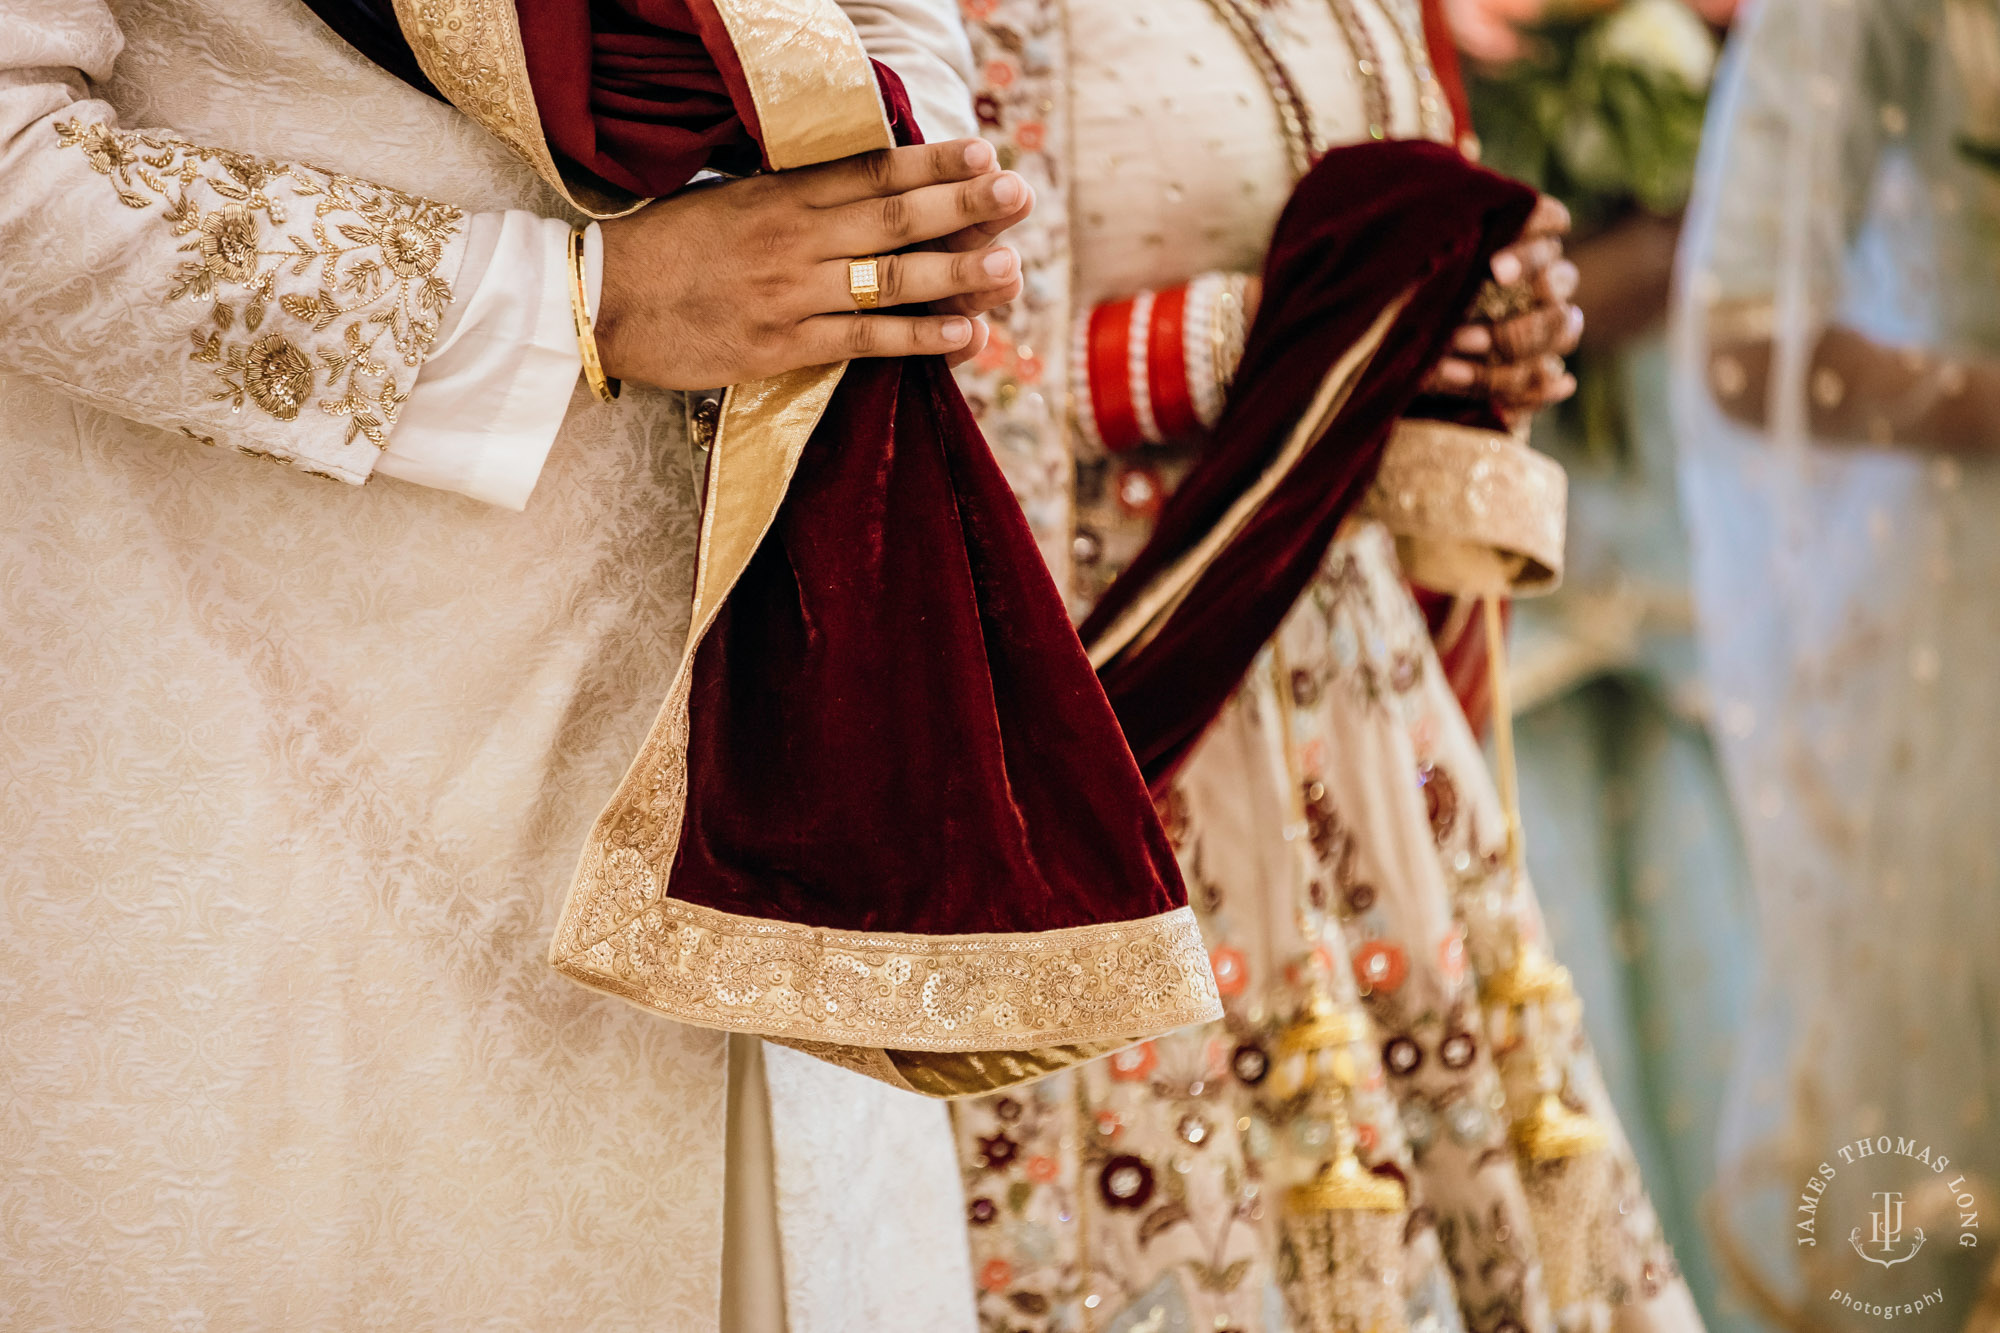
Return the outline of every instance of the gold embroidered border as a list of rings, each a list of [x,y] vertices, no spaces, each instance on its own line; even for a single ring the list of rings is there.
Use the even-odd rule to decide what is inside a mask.
[[[1410,579],[1439,592],[1527,596],[1554,591],[1561,581],[1565,546],[1567,479],[1560,464],[1509,434],[1441,422],[1414,420],[1397,425],[1374,483],[1358,512],[1381,523],[1397,538],[1399,559]]]
[[[955,1099],[982,1095],[1043,1078],[1060,1071],[1113,1053],[1134,1044],[1132,1039],[1070,1044],[1016,1051],[944,1053],[875,1049],[774,1037],[780,1044],[906,1091],[942,1099]]]
[[[840,931],[744,916],[662,897],[590,947],[562,958],[557,967],[576,980],[697,1026],[763,1034],[779,1040],[898,1052],[1009,1052],[1087,1043],[1117,1043],[1220,1017],[1220,1004],[1204,943],[1191,908],[1141,920],[1024,934],[934,935]]]
[[[600,219],[625,215],[647,202],[587,180],[571,180],[560,170],[546,142],[527,69],[518,16],[513,0],[392,0],[399,26],[425,75],[453,105],[501,141],[584,215]]]
[[[688,785],[689,700],[694,656],[720,608],[774,520],[806,442],[844,372],[845,363],[805,369],[728,391],[710,454],[707,491],[697,548],[697,573],[689,633],[683,657],[658,716],[613,797],[595,823],[564,906],[550,952],[551,964],[567,972],[569,959],[611,935],[666,895],[668,874],[678,849]]]

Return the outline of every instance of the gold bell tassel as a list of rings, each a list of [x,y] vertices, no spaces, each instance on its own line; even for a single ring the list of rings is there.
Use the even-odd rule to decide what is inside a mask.
[[[1286,1066],[1301,1060],[1315,1111],[1323,1111],[1331,1128],[1331,1149],[1311,1177],[1287,1190],[1282,1221],[1289,1268],[1287,1287],[1298,1333],[1406,1333],[1407,1319],[1401,1264],[1408,1199],[1397,1180],[1372,1173],[1359,1160],[1348,1095],[1357,1080],[1353,1044],[1370,1038],[1370,1025],[1357,1006],[1338,1007],[1324,989],[1317,988],[1306,1012],[1283,1033],[1277,1047]]]
[[[1373,1027],[1354,996],[1332,993],[1343,979],[1351,989],[1351,972],[1328,975],[1315,964],[1312,995],[1305,1009],[1280,1035],[1276,1049],[1285,1082],[1295,1077],[1308,1098],[1307,1115],[1324,1114],[1330,1129],[1330,1149],[1309,1178],[1285,1191],[1281,1222],[1284,1241],[1281,1274],[1297,1333],[1408,1333],[1402,1265],[1408,1201],[1401,1182],[1369,1171],[1359,1159],[1349,1096],[1359,1077],[1354,1046],[1373,1040]],[[1291,829],[1305,883],[1317,872],[1309,860],[1303,778],[1295,753],[1290,673],[1281,650],[1274,641],[1270,658]],[[1301,909],[1301,934],[1345,957],[1338,933],[1328,940],[1323,917]]]
[[[1489,1031],[1498,1050],[1517,1034],[1530,1064],[1529,1095],[1510,1094],[1511,1137],[1519,1162],[1551,1304],[1558,1309],[1601,1297],[1606,1290],[1611,1186],[1607,1131],[1591,1115],[1570,1109],[1561,1098],[1563,1079],[1551,1049],[1549,1028],[1558,1010],[1574,1002],[1569,974],[1519,930],[1527,911],[1525,865],[1504,628],[1498,599],[1482,598],[1489,659],[1498,790],[1506,823],[1506,862],[1516,935],[1512,958],[1503,971],[1481,980],[1481,998],[1490,1015]]]

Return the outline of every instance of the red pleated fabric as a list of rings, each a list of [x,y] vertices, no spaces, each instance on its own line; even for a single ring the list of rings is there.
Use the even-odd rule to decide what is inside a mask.
[[[1492,690],[1491,663],[1483,613],[1476,603],[1462,607],[1458,597],[1413,585],[1412,589],[1419,609],[1424,615],[1444,676],[1476,737],[1483,739],[1492,721]],[[1511,620],[1511,604],[1502,600],[1503,625]]]

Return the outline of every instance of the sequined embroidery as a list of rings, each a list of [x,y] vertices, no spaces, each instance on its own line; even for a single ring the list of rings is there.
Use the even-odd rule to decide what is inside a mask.
[[[1186,907],[1147,919],[1024,934],[954,936],[840,931],[734,914],[671,899],[645,857],[621,847],[584,872],[586,882],[607,889],[572,914],[552,953],[558,969],[587,985],[619,995],[684,1022],[793,1040],[917,1051],[964,1052],[1028,1049],[1167,1030],[1214,1016],[1219,1001],[1193,914]],[[628,916],[612,915],[634,903],[646,904]]]
[[[571,202],[594,217],[608,217],[631,211],[636,202],[611,191],[580,184],[575,194],[559,170],[547,146],[527,76],[524,51],[514,6],[486,0],[402,0],[394,5],[399,26],[425,74],[450,102],[509,148]]]
[[[281,421],[294,421],[308,406],[349,419],[348,443],[358,434],[382,449],[409,390],[393,367],[417,368],[429,351],[453,290],[437,268],[464,215],[457,208],[343,175],[74,119],[56,125],[62,147],[79,149],[126,207],[143,210],[162,205],[162,218],[183,242],[164,300],[210,302],[210,313],[190,330],[190,361],[209,366],[220,385],[210,397],[240,410],[246,401]],[[288,205],[312,199],[310,221],[292,219]]]
[[[1399,551],[1407,575],[1429,588],[1456,592],[1479,591],[1462,585],[1464,556],[1457,549],[1468,545],[1489,550],[1511,570],[1511,592],[1525,596],[1554,590],[1563,567],[1568,482],[1561,466],[1527,445],[1501,433],[1429,421],[1410,420],[1398,424],[1360,512],[1383,523],[1402,543]]]

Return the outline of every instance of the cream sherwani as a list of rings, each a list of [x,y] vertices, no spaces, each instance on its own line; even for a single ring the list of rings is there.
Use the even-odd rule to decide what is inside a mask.
[[[93,0],[4,0],[0,5],[0,895],[0,1320],[9,1329],[711,1329],[720,1323],[729,1044],[579,988],[546,966],[547,941],[580,844],[665,694],[685,630],[695,524],[681,396],[636,392],[609,408],[576,391],[522,513],[370,474],[455,302],[471,215],[509,209],[567,216],[526,167],[459,114],[380,73],[289,0],[104,5]],[[769,1134],[783,1253],[750,1270],[784,1286],[738,1301],[804,1330],[970,1326],[959,1200],[942,1108],[778,1051],[749,1138]],[[863,5],[873,34],[938,0]]]

